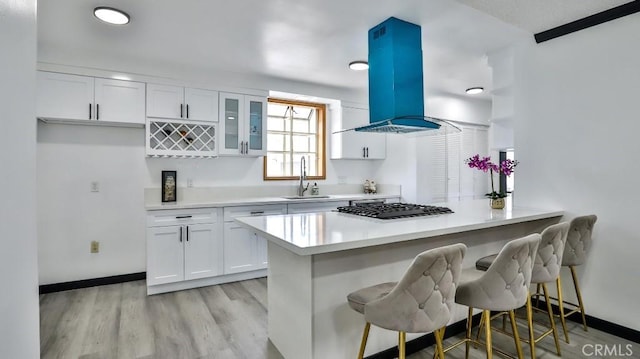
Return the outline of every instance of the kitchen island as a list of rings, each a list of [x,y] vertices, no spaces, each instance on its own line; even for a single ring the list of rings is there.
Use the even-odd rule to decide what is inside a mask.
[[[476,259],[487,254],[496,252],[509,240],[540,231],[549,225],[558,222],[564,212],[557,210],[545,210],[509,206],[502,210],[492,210],[487,200],[472,200],[444,204],[456,213],[424,217],[384,220],[333,212],[245,217],[235,219],[242,225],[255,231],[268,240],[268,331],[270,340],[286,358],[353,358],[357,356],[364,320],[361,315],[350,309],[346,301],[347,294],[363,287],[383,282],[399,280],[414,257],[422,251],[454,243],[464,243],[469,247],[462,266],[472,268]],[[397,334],[376,327],[370,333],[366,356],[396,346]],[[451,322],[465,319],[466,307],[457,307]],[[407,335],[409,340],[423,334]]]

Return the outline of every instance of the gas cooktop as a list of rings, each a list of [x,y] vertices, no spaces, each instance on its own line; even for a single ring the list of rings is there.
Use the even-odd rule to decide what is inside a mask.
[[[454,213],[450,208],[426,205],[402,203],[384,203],[374,202],[372,203],[359,203],[348,206],[340,207],[337,208],[338,212],[380,219],[393,219],[444,214]]]

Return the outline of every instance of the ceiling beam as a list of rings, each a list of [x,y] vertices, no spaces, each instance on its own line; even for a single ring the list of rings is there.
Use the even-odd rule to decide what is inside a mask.
[[[594,26],[620,18],[640,11],[640,1],[636,0],[607,10],[606,10],[572,22],[547,30],[535,34],[534,37],[537,43],[543,42],[575,32]]]

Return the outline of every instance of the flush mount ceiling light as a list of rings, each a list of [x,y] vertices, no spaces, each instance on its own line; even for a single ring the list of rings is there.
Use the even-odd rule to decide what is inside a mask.
[[[124,25],[129,23],[130,19],[129,15],[122,11],[114,8],[106,7],[96,7],[94,10],[94,16],[102,21],[110,24],[119,25]]]
[[[465,90],[466,93],[472,95],[479,94],[483,92],[484,90],[484,88],[482,87],[473,87]]]
[[[349,63],[349,68],[353,70],[358,71],[367,70],[369,67],[368,63],[365,61],[353,61]]]

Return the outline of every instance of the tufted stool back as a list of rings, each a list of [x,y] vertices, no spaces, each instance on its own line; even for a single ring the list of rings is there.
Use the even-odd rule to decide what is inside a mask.
[[[592,233],[594,225],[597,220],[597,216],[595,215],[578,216],[571,220],[567,237],[567,241],[564,252],[562,264],[564,266],[574,266],[583,264],[585,262],[587,253],[591,247],[592,241]]]
[[[467,282],[461,283],[456,294],[456,302],[470,307],[495,311],[509,311],[523,306],[527,299],[534,260],[540,240],[540,234],[532,234],[525,237],[510,241],[501,249],[496,258],[484,274],[477,279]]]
[[[541,234],[541,238],[534,264],[531,279],[531,283],[544,283],[556,281],[560,273],[566,240],[569,229],[569,222],[563,222],[561,223],[552,225],[546,228]]]
[[[401,332],[418,333],[424,333],[431,332],[446,326],[450,318],[457,286],[460,277],[462,260],[466,251],[466,246],[462,243],[425,251],[415,258],[402,278],[388,294],[365,304],[364,309],[365,320],[380,327]]]

